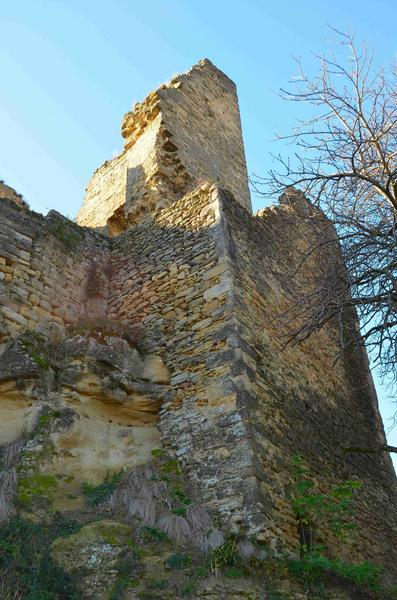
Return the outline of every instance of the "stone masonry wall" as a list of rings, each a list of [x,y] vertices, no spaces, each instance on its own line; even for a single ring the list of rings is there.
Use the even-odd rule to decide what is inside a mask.
[[[254,218],[228,194],[217,187],[207,184],[113,241],[110,318],[143,322],[150,350],[161,355],[171,372],[172,391],[168,402],[162,406],[159,426],[163,443],[175,452],[206,505],[217,512],[224,524],[236,531],[240,528],[276,549],[296,549],[299,544],[297,527],[287,499],[291,483],[291,457],[300,453],[309,466],[321,489],[326,492],[332,483],[358,478],[364,490],[356,497],[360,545],[353,541],[355,560],[368,559],[388,565],[395,543],[396,487],[390,459],[386,454],[374,455],[344,454],[345,446],[379,445],[384,443],[384,434],[364,355],[347,357],[334,365],[335,355],[339,349],[338,333],[333,323],[301,346],[281,352],[280,324],[276,319],[279,310],[291,303],[291,283],[285,279],[313,237],[313,224],[305,219],[291,206],[272,207]],[[342,553],[342,546],[335,539],[332,546]],[[316,270],[314,262],[307,268]]]
[[[84,203],[77,217],[78,224],[94,227],[107,227],[111,234],[118,234],[133,224],[140,222],[144,216],[169,205],[196,187],[202,181],[211,179],[228,187],[245,207],[251,208],[236,88],[232,81],[207,60],[202,60],[187,73],[176,77],[170,82],[148,96],[143,103],[138,103],[133,110],[125,115],[122,126],[122,134],[125,139],[125,147],[122,153],[112,160],[106,162],[95,172],[88,185]]]
[[[176,453],[204,505],[217,512],[224,525],[237,532],[241,529],[278,550],[285,548],[296,549],[299,542],[296,525],[287,498],[290,486],[291,456],[301,453],[324,492],[331,483],[358,477],[364,487],[357,499],[359,544],[353,547],[355,559],[370,559],[388,566],[395,550],[396,483],[389,457],[385,454],[344,454],[343,447],[384,444],[384,435],[364,355],[348,355],[334,365],[335,354],[339,348],[338,333],[333,323],[302,345],[281,352],[278,312],[290,305],[295,283],[287,277],[316,233],[315,223],[300,213],[303,205],[291,203],[264,210],[255,217],[218,186],[207,182],[168,207],[160,209],[127,232],[111,240],[76,225],[54,212],[44,218],[9,200],[1,200],[0,243],[1,333],[4,341],[17,332],[36,327],[43,319],[62,323],[103,317],[144,324],[146,351],[162,357],[171,373],[171,386],[160,410],[159,427],[164,445]],[[311,274],[323,272],[314,255],[303,278],[308,282]]]
[[[346,447],[380,447],[386,442],[365,352],[347,352],[335,364],[335,359],[340,351],[339,323],[331,323],[304,343],[281,351],[283,327],[278,315],[291,307],[296,285],[303,284],[309,289],[311,278],[323,276],[328,260],[335,260],[335,246],[331,245],[329,257],[313,252],[296,279],[291,276],[305,252],[330,234],[322,214],[316,213],[298,192],[295,202],[265,209],[254,218],[228,195],[223,192],[221,208],[227,231],[229,253],[234,269],[235,304],[245,388],[237,397],[237,408],[247,412],[247,424],[262,494],[268,501],[268,524],[266,536],[270,544],[277,540],[283,545],[297,548],[298,540],[296,523],[292,517],[288,500],[292,456],[299,454],[304,458],[322,491],[327,492],[332,484],[348,479],[358,479],[363,486],[356,500],[356,512],[359,529],[351,544],[334,540],[329,532],[325,541],[351,561],[351,551],[356,560],[370,560],[385,565],[390,572],[394,569],[397,534],[397,494],[396,479],[389,455],[385,453],[375,454],[343,453]],[[356,323],[354,315],[344,325],[347,330]]]
[[[363,487],[356,500],[358,536],[346,545],[332,539],[332,547],[349,558],[379,562],[391,572],[396,569],[397,495],[396,480],[389,456],[384,453],[364,454],[343,452],[346,447],[378,447],[386,442],[365,353],[348,351],[335,363],[340,348],[340,328],[348,333],[358,325],[352,313],[340,323],[331,322],[303,344],[281,350],[285,328],[278,314],[289,310],[297,293],[325,277],[328,261],[339,260],[339,248],[312,253],[297,277],[291,276],[309,246],[333,234],[321,213],[316,212],[299,193],[287,195],[282,203],[252,216],[235,84],[206,59],[148,96],[124,117],[122,128],[125,145],[123,152],[93,173],[76,225],[52,210],[45,218],[31,211],[14,191],[0,183],[0,354],[11,348],[4,343],[26,329],[36,330],[44,320],[64,323],[103,319],[143,324],[146,363],[138,368],[134,382],[115,392],[115,382],[99,363],[93,374],[82,360],[79,403],[91,407],[94,425],[78,426],[83,456],[90,445],[99,447],[90,465],[106,450],[109,466],[117,452],[124,426],[142,428],[133,435],[144,445],[146,459],[158,440],[157,422],[164,445],[177,455],[202,504],[216,513],[225,528],[248,535],[278,551],[299,548],[297,525],[287,499],[291,486],[291,458],[298,454],[304,458],[322,491],[347,479],[358,479]],[[20,391],[17,380],[8,399],[10,415]],[[130,459],[129,445],[119,456],[118,468]],[[122,424],[123,402],[132,411]],[[144,424],[151,425],[146,444],[142,430]]]
[[[240,204],[251,210],[251,205],[240,118],[236,86],[226,75],[207,60],[202,60],[188,72],[173,79],[168,87],[161,87],[158,92],[165,126],[172,134],[172,139],[177,148],[178,155],[187,172],[195,181],[211,179],[230,190]]]
[[[45,218],[7,199],[0,199],[0,319],[1,337],[7,339],[11,334],[28,329],[34,330],[39,322],[46,320],[63,323],[104,316],[108,290],[106,272],[108,240],[87,229],[81,228],[52,210]]]
[[[263,506],[258,499],[257,484],[253,467],[254,459],[241,414],[236,409],[236,399],[239,386],[238,370],[235,366],[239,351],[236,347],[236,323],[229,257],[225,254],[223,244],[223,225],[219,219],[218,189],[208,184],[165,209],[160,210],[151,219],[113,240],[112,278],[109,302],[111,318],[142,322],[152,351],[161,355],[171,372],[172,398],[161,409],[160,427],[163,443],[174,451],[197,488],[201,501],[220,514],[221,520],[236,530],[242,521],[256,533],[265,527]]]

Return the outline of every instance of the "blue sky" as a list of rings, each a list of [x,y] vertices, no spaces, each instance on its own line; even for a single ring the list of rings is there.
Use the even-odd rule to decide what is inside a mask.
[[[94,169],[122,148],[120,133],[121,118],[135,102],[141,100],[153,89],[176,73],[185,71],[201,58],[208,57],[237,83],[249,173],[265,174],[272,164],[269,153],[284,149],[272,141],[275,131],[288,132],[295,122],[296,105],[283,102],[276,94],[296,72],[292,56],[300,57],[309,70],[315,65],[312,53],[320,53],[331,47],[335,36],[327,26],[345,30],[350,27],[375,50],[377,62],[388,67],[394,62],[397,48],[395,25],[397,21],[397,4],[392,0],[376,1],[320,0],[267,2],[258,0],[228,1],[204,0],[136,2],[132,0],[46,0],[0,0],[0,177],[23,194],[33,209],[44,213],[52,207],[73,218],[81,204],[86,183]],[[386,428],[395,407],[377,381]],[[253,197],[254,210],[265,205],[261,198]],[[388,440],[397,446],[397,433],[394,429]]]

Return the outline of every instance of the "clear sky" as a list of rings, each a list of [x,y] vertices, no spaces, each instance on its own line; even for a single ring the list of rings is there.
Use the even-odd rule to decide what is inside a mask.
[[[309,71],[315,62],[312,53],[320,53],[330,48],[335,37],[327,25],[343,30],[350,27],[375,50],[377,62],[388,67],[395,61],[397,46],[395,26],[397,20],[397,3],[393,0],[305,0],[297,1],[223,0],[176,0],[141,2],[129,0],[0,0],[0,178],[21,192],[34,210],[45,213],[52,207],[73,218],[81,204],[85,186],[93,170],[121,149],[120,125],[123,114],[160,84],[168,80],[175,74],[186,70],[203,57],[208,57],[237,83],[249,173],[265,174],[271,166],[270,152],[277,152],[280,148],[272,141],[275,131],[288,132],[295,122],[296,105],[283,102],[277,95],[278,90],[286,85],[295,72],[292,56],[300,57]],[[396,406],[387,398],[387,390],[377,382],[386,429]],[[254,210],[264,205],[262,198],[253,197]],[[395,428],[388,438],[397,446],[397,433]]]

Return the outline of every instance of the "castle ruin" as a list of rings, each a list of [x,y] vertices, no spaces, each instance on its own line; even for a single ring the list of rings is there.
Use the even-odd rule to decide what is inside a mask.
[[[359,479],[363,488],[357,500],[358,543],[353,548],[358,560],[372,560],[395,573],[397,540],[397,485],[389,454],[345,453],[345,447],[382,447],[386,442],[366,356],[362,348],[345,352],[335,364],[340,349],[339,324],[331,322],[302,344],[284,349],[279,315],[292,305],[296,286],[323,272],[324,262],[336,258],[313,251],[300,278],[289,277],[307,249],[331,231],[322,214],[297,191],[288,190],[278,204],[252,214],[235,83],[206,59],[152,93],[122,119],[123,152],[94,171],[75,224],[53,210],[45,217],[33,212],[0,186],[0,444],[10,443],[35,424],[44,407],[53,406],[69,415],[51,435],[56,452],[45,464],[49,473],[65,472],[76,477],[76,485],[93,476],[99,482],[107,472],[145,463],[160,444],[176,457],[203,505],[213,511],[227,530],[238,531],[278,552],[299,546],[297,526],[288,501],[292,456],[301,455],[314,474],[320,490],[347,479]],[[120,323],[143,330],[145,352],[131,351],[124,339],[106,355],[93,344],[67,339],[61,369],[46,363],[36,346],[26,342],[26,332],[39,332],[41,339],[61,335],[64,328],[94,321]],[[69,482],[54,495],[58,510],[69,510],[66,494],[75,484]],[[341,543],[340,555],[348,555],[353,549]],[[356,327],[354,314],[343,326]]]

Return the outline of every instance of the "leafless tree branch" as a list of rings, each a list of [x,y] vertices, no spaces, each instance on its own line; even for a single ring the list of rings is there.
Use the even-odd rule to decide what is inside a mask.
[[[295,153],[288,160],[280,155],[273,157],[277,165],[266,178],[254,177],[254,184],[259,193],[268,197],[281,194],[289,187],[298,187],[313,204],[322,209],[337,233],[340,258],[329,263],[325,272],[319,274],[317,286],[296,295],[294,309],[290,316],[290,343],[301,342],[330,321],[342,320],[346,314],[357,311],[362,327],[355,337],[365,344],[384,375],[397,379],[397,102],[396,70],[386,76],[384,70],[374,70],[373,55],[364,45],[359,47],[351,34],[336,32],[348,54],[348,61],[339,61],[334,55],[318,57],[320,71],[314,76],[307,75],[301,63],[297,60],[298,75],[292,82],[293,90],[281,90],[281,96],[289,101],[311,106],[313,110],[310,119],[301,120],[291,134],[277,137],[294,145]],[[307,251],[296,268],[298,272],[311,253],[323,250],[318,246]],[[320,243],[329,252],[337,241],[329,237]],[[351,336],[344,337],[343,345],[351,343]],[[345,332],[341,326],[341,338]]]

